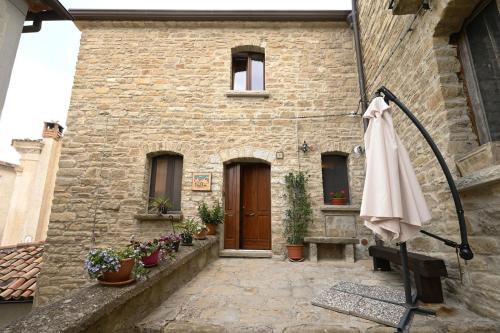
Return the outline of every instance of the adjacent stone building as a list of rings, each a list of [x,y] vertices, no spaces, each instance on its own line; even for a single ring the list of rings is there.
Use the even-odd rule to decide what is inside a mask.
[[[358,4],[362,46],[368,93],[373,94],[382,84],[392,90],[415,114],[436,142],[456,178],[464,207],[471,245],[476,257],[465,265],[460,263],[464,275],[461,282],[455,251],[424,235],[410,242],[411,249],[447,259],[450,276],[446,281],[449,290],[457,294],[474,310],[484,315],[499,318],[500,308],[499,278],[500,264],[500,184],[500,152],[498,148],[500,110],[499,105],[500,87],[499,48],[499,1],[457,0],[431,1],[431,10],[426,10],[419,1],[396,0],[394,10],[387,9],[387,1],[359,1]],[[408,149],[427,201],[432,211],[433,218],[423,229],[459,241],[457,217],[446,180],[432,152],[416,128],[402,112],[396,112],[395,119],[397,130]]]
[[[175,205],[172,219],[195,215],[198,201],[220,199],[226,206],[226,222],[221,232],[221,254],[252,247],[267,255],[283,254],[282,220],[285,212],[284,177],[288,172],[303,170],[311,176],[309,186],[314,212],[310,235],[351,236],[367,240],[357,247],[358,258],[373,238],[355,219],[362,189],[364,159],[353,156],[353,147],[362,144],[363,126],[360,116],[354,37],[343,12],[266,14],[161,12],[73,11],[82,36],[65,141],[62,150],[37,300],[40,305],[62,296],[86,283],[82,262],[94,236],[98,246],[126,244],[130,236],[153,237],[169,230],[168,220],[148,217],[148,198],[158,193],[170,195]],[[447,0],[431,2],[432,10],[427,10],[421,1],[394,1],[392,11],[385,0],[359,0],[358,5],[363,64],[369,98],[381,84],[392,90],[415,114],[435,140],[456,177],[465,206],[471,245],[477,256],[469,264],[457,263],[455,251],[432,239],[422,236],[411,242],[410,249],[445,259],[450,275],[446,282],[447,290],[461,296],[473,310],[490,317],[498,317],[500,298],[497,290],[499,265],[499,180],[497,123],[498,111],[491,108],[491,97],[498,96],[498,72],[487,44],[482,58],[491,62],[491,87],[477,87],[479,71],[475,71],[473,36],[498,18],[498,4],[494,1]],[[458,224],[446,181],[430,149],[408,119],[396,112],[397,130],[408,149],[434,219],[424,229],[459,241]],[[240,234],[231,220],[231,198],[244,196],[236,205],[244,216],[258,216],[256,233]],[[347,190],[350,204],[341,208],[328,205],[330,191]],[[210,192],[193,191],[193,175],[211,176]],[[247,211],[246,202],[262,203]],[[330,182],[331,171],[339,180]],[[498,34],[489,35],[490,40],[498,40]]]

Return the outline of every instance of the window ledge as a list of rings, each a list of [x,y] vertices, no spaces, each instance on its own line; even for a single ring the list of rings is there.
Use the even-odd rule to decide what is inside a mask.
[[[181,221],[183,217],[182,213],[178,212],[180,213],[176,213],[160,214],[162,215],[156,214],[138,214],[134,215],[134,218],[140,222],[151,221],[168,221],[177,222]]]
[[[479,170],[472,174],[467,176],[458,178],[456,181],[456,185],[459,192],[476,189],[488,186],[494,183],[500,182],[500,165],[496,165],[491,167]]]
[[[326,212],[349,212],[358,213],[360,210],[360,206],[356,205],[325,205],[321,207],[321,211]]]
[[[266,91],[236,91],[232,90],[225,93],[226,97],[241,97],[260,98],[268,98],[270,97],[270,93]]]

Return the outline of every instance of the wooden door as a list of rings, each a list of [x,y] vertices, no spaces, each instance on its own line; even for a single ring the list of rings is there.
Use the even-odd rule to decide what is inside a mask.
[[[239,237],[240,231],[240,213],[241,197],[240,193],[241,168],[240,164],[233,164],[226,167],[224,178],[225,183],[224,200],[225,215],[224,224],[224,249],[239,249],[240,247]]]
[[[271,209],[270,186],[270,166],[263,164],[243,164],[241,167],[241,210],[240,233],[240,249],[253,249],[262,250],[271,249]]]

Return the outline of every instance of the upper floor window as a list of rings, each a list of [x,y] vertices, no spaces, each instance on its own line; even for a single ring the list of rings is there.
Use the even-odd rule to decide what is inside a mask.
[[[265,58],[264,53],[256,52],[233,52],[232,57],[232,75],[231,90],[252,90],[257,91],[265,89],[264,78],[265,78],[264,67]]]
[[[500,26],[499,2],[493,0],[485,3],[465,24],[460,36],[459,49],[467,91],[472,109],[472,118],[481,144],[493,141],[500,141]]]
[[[152,158],[151,176],[150,185],[150,198],[165,197],[169,198],[173,206],[170,210],[177,211],[181,211],[181,196],[182,178],[183,158],[179,155],[161,155]]]
[[[339,154],[322,154],[321,158],[322,166],[323,191],[325,204],[331,204],[334,197],[338,198],[343,196],[345,199],[345,204],[349,204],[350,201],[349,196],[349,183],[348,179],[347,156]]]

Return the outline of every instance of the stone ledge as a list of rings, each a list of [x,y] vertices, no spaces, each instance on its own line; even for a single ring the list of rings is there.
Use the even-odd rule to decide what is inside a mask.
[[[227,97],[242,97],[261,98],[268,98],[270,97],[270,93],[266,91],[234,91],[232,90],[225,93],[226,98]]]
[[[222,257],[228,257],[249,258],[272,258],[273,254],[271,250],[241,250],[225,249],[220,251],[219,256]]]
[[[356,213],[360,211],[360,206],[356,205],[325,205],[321,207],[321,211],[326,212],[352,212]]]
[[[3,332],[21,333],[36,332],[44,333],[51,332],[127,332],[132,331],[135,324],[158,306],[169,296],[193,277],[211,261],[218,257],[219,246],[217,237],[209,236],[206,241],[195,241],[193,247],[185,247],[181,246],[176,259],[169,262],[162,262],[158,267],[151,269],[147,279],[122,288],[105,287],[95,284],[78,290],[67,298],[42,307],[36,308],[27,316],[3,328]]]
[[[181,221],[183,217],[182,213],[173,213],[169,214],[160,214],[162,215],[154,214],[138,214],[134,215],[134,218],[140,222],[147,221],[172,221],[176,222]]]
[[[491,184],[500,181],[500,164],[495,166],[480,170],[470,175],[456,179],[456,184],[457,188],[460,192],[464,191],[480,188]]]

